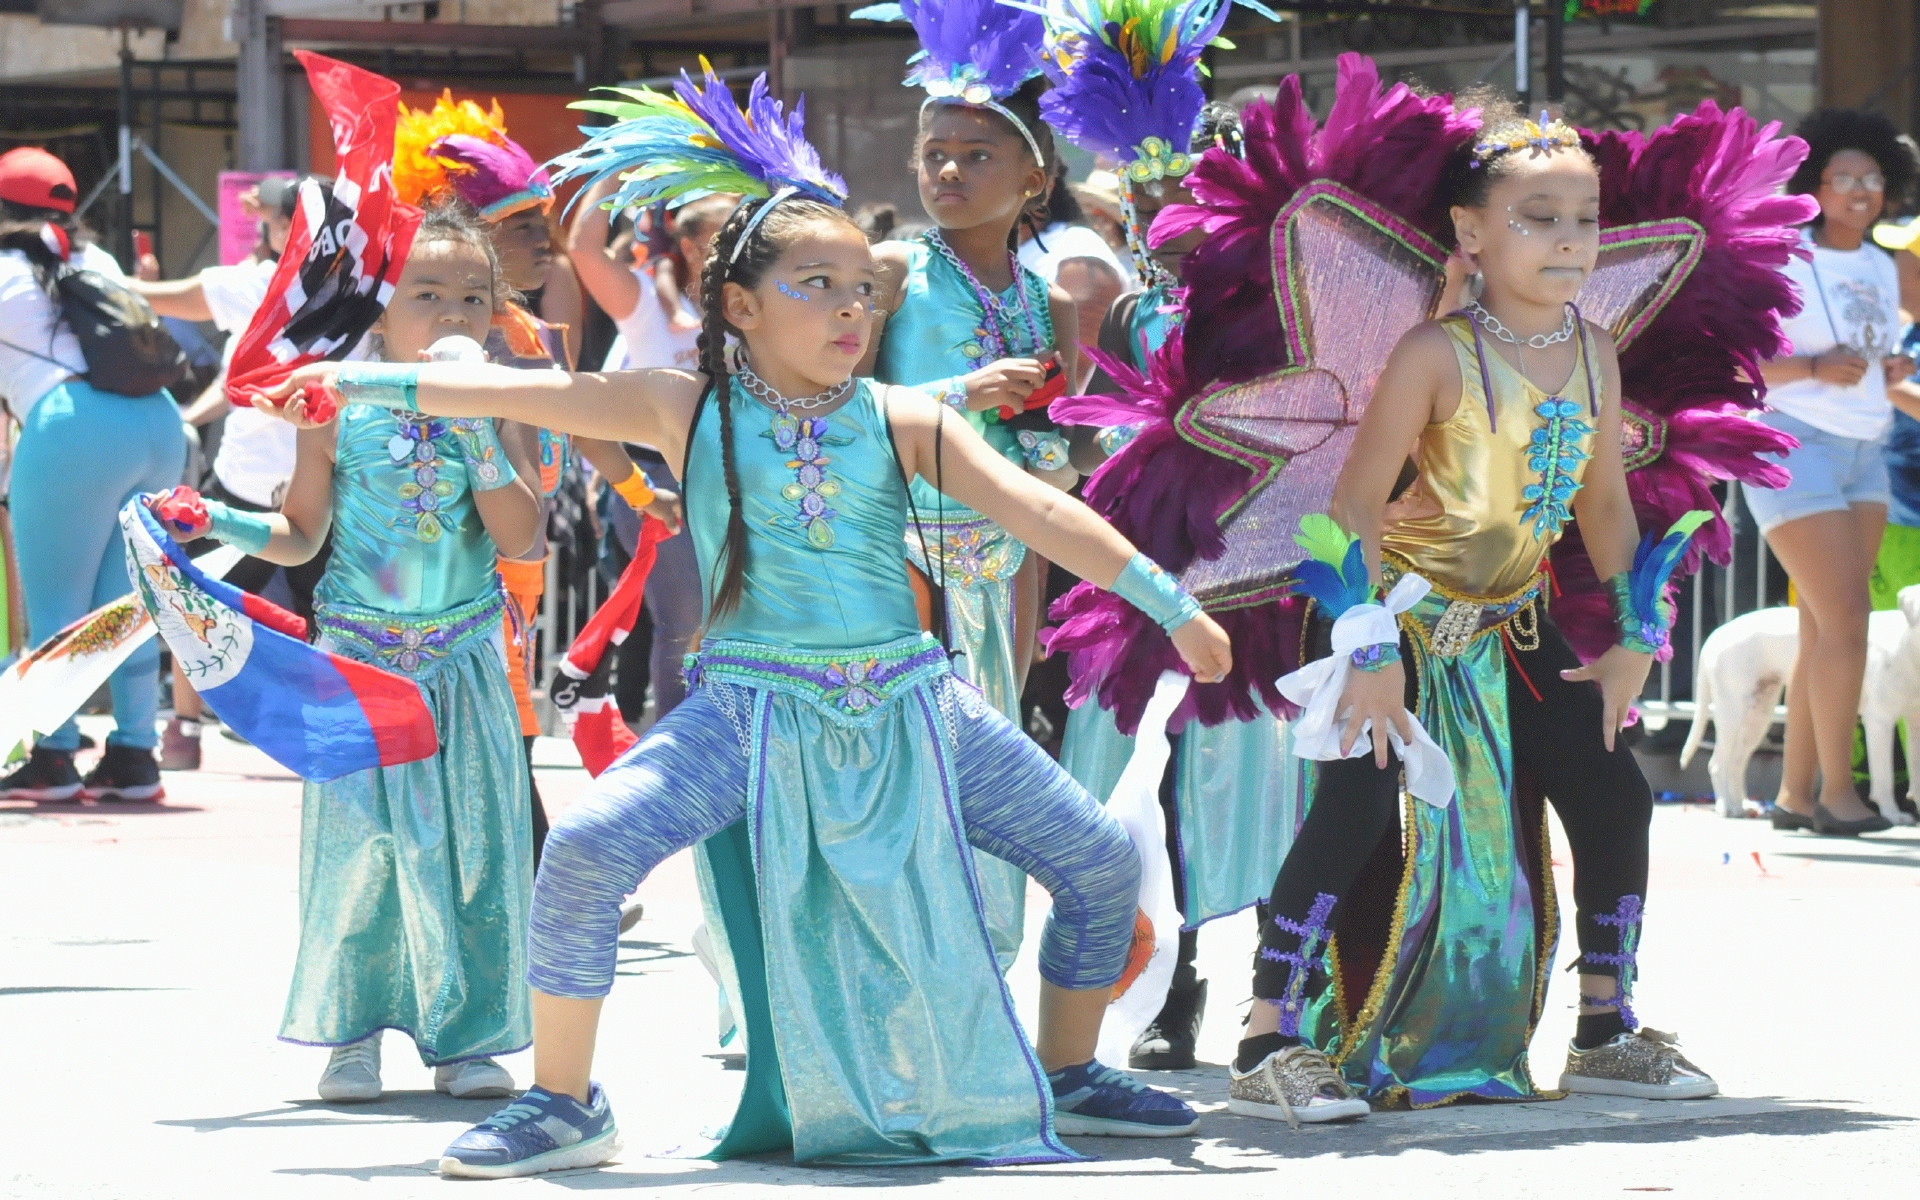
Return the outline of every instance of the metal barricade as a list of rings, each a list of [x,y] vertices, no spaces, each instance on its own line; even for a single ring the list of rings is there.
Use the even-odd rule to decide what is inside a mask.
[[[1725,567],[1708,562],[1683,587],[1683,603],[1674,640],[1674,655],[1652,674],[1638,706],[1647,730],[1655,733],[1674,720],[1691,721],[1695,712],[1693,672],[1706,637],[1715,629],[1741,615],[1770,606],[1770,586],[1779,587],[1773,558],[1742,498],[1740,483],[1728,482],[1722,506],[1732,534],[1733,556]],[[1775,722],[1785,721],[1785,706],[1775,706]],[[1777,590],[1771,593],[1782,604],[1786,599]]]

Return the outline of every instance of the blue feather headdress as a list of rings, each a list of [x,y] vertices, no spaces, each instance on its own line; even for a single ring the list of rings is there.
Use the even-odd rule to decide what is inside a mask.
[[[1209,45],[1232,48],[1220,33],[1234,0],[1000,0],[1003,4],[1043,15],[1048,33],[1043,68],[1054,86],[1041,100],[1041,114],[1057,132],[1082,148],[1117,161],[1128,241],[1142,274],[1156,284],[1172,282],[1149,252],[1131,200],[1134,185],[1186,175],[1192,168],[1191,140],[1207,99],[1198,79],[1206,71],[1200,56]],[[1237,0],[1272,19],[1276,15],[1254,0]]]
[[[1046,165],[1036,139],[1022,120],[998,102],[1041,73],[1045,25],[1039,14],[1002,5],[996,0],[903,0],[866,6],[849,14],[855,19],[911,22],[922,47],[910,60],[905,85],[923,87],[930,103],[949,102],[990,109],[1010,121],[1026,140],[1037,162]]]
[[[645,89],[604,88],[625,99],[588,99],[569,107],[612,115],[617,123],[602,128],[582,127],[587,143],[552,160],[556,184],[585,179],[588,187],[617,174],[622,186],[604,204],[613,210],[658,202],[677,204],[718,193],[770,198],[735,244],[736,258],[760,220],[779,202],[795,194],[840,208],[848,197],[844,179],[824,168],[817,150],[803,137],[804,100],[797,100],[790,115],[768,92],[765,74],[754,79],[746,108],[739,108],[726,85],[702,57],[704,79],[698,85],[683,71],[672,95]]]

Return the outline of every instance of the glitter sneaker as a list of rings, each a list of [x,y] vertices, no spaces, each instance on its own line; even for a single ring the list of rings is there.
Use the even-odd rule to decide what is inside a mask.
[[[1585,1052],[1570,1046],[1567,1065],[1558,1086],[1569,1093],[1625,1096],[1642,1099],[1697,1099],[1718,1094],[1717,1082],[1679,1053],[1677,1036],[1645,1028],[1622,1034]]]
[[[508,1178],[593,1166],[609,1161],[620,1149],[618,1132],[602,1087],[590,1083],[588,1105],[537,1086],[455,1140],[438,1163],[443,1175],[471,1178]]]
[[[1236,1114],[1285,1121],[1296,1130],[1303,1123],[1321,1123],[1364,1117],[1370,1112],[1367,1102],[1354,1096],[1347,1084],[1321,1051],[1305,1045],[1291,1045],[1270,1054],[1256,1066],[1244,1074],[1230,1068],[1229,1111]]]
[[[1193,1109],[1175,1096],[1146,1086],[1128,1075],[1092,1060],[1048,1074],[1054,1097],[1056,1131],[1063,1136],[1173,1137],[1192,1133],[1199,1119]]]

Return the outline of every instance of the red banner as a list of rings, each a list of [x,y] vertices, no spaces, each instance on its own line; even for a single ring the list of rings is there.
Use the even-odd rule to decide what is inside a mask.
[[[286,377],[298,365],[346,356],[382,313],[404,264],[421,217],[418,209],[397,202],[390,177],[399,88],[392,80],[322,55],[295,49],[333,135],[337,173],[330,191],[310,181],[301,188],[300,205],[267,297],[243,335],[229,367],[228,394],[232,403],[249,406],[253,395]]]

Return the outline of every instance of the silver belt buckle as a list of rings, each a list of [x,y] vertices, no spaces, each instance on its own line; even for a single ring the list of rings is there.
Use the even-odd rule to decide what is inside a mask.
[[[1470,646],[1475,635],[1480,631],[1485,605],[1475,601],[1452,600],[1436,622],[1430,640],[1431,651],[1437,656],[1452,657],[1464,653]]]

